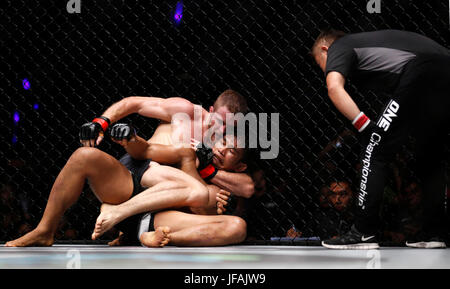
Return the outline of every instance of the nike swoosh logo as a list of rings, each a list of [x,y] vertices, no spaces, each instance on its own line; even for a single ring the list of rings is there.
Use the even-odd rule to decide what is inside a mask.
[[[363,242],[364,242],[370,239],[375,237],[376,236],[372,236],[366,237],[362,236],[361,239]]]

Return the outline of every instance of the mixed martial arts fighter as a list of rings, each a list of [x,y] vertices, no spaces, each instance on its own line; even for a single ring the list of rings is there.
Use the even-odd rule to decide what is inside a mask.
[[[100,117],[89,123],[83,125],[80,137],[84,146],[93,147],[100,144],[109,125],[131,114],[136,113],[145,117],[155,118],[161,121],[154,133],[148,142],[170,145],[183,143],[189,145],[192,138],[201,143],[208,133],[216,131],[224,132],[226,125],[234,122],[233,114],[246,113],[248,109],[246,99],[236,91],[229,89],[219,95],[213,105],[209,107],[209,111],[183,98],[175,97],[166,99],[154,97],[127,97],[109,107]],[[254,192],[254,183],[249,175],[241,173],[234,173],[222,170],[209,172],[213,175],[211,182],[239,197],[250,198]],[[173,117],[181,114],[189,117],[188,121],[181,119],[174,120]]]
[[[150,144],[143,139],[136,136],[137,140],[133,142],[118,141],[134,159],[153,159],[157,158],[159,163],[174,164],[179,164],[180,169],[193,177],[208,188],[210,194],[209,205],[202,207],[180,208],[176,211],[172,210],[163,212],[159,211],[154,212],[154,206],[155,202],[151,190],[146,190],[122,204],[116,206],[103,204],[101,213],[97,220],[92,238],[95,239],[118,223],[117,227],[121,230],[120,237],[109,245],[132,245],[140,242],[147,247],[161,247],[168,243],[179,246],[213,246],[234,244],[243,241],[246,235],[246,222],[239,217],[222,215],[210,216],[223,213],[230,193],[220,190],[217,186],[206,183],[197,170],[209,165],[222,165],[222,169],[230,171],[242,171],[246,169],[246,150],[237,146],[237,138],[228,135],[223,138],[223,145],[216,144],[208,154],[199,151],[205,148],[196,148],[196,154],[192,148],[179,147],[156,144]],[[162,182],[164,178],[173,179],[172,174],[168,170],[165,175],[159,173],[154,182]],[[152,162],[150,166],[167,167]]]
[[[143,187],[150,187],[153,176],[146,177],[145,171],[139,171],[135,174],[131,174],[127,167],[108,154],[92,147],[84,147],[75,151],[62,169],[54,183],[42,219],[34,230],[15,240],[7,242],[5,246],[49,246],[53,244],[56,230],[60,220],[65,211],[77,200],[87,179],[93,192],[102,203],[119,204],[129,199]],[[209,195],[207,188],[192,177],[179,170],[173,172],[172,177],[176,182],[167,183],[161,182],[149,189],[159,192],[159,197],[153,193],[153,197],[160,201],[159,209],[175,206],[199,207],[208,203]],[[108,109],[111,118],[115,120],[135,112],[145,115],[157,116],[169,122],[172,115],[179,109],[189,112],[188,106],[193,110],[193,104],[182,99],[165,99],[138,97],[130,97],[115,104]],[[103,116],[83,126],[80,134],[83,145],[88,146],[99,144],[103,137],[100,132],[105,132],[110,122],[107,117]],[[225,183],[233,188],[240,188],[240,184],[235,182],[252,183],[251,178],[243,173],[244,178],[239,178],[236,173],[229,173],[233,176],[225,174]],[[229,110],[230,104],[218,105],[218,110]],[[209,170],[207,177],[219,175],[219,171]],[[202,132],[212,124],[201,121]],[[162,174],[167,173],[168,166],[163,172],[157,169],[153,170],[155,175],[158,171]],[[209,113],[202,112],[204,117],[210,117],[213,109],[211,108]],[[220,100],[224,93],[219,96],[216,104]],[[175,196],[175,200],[167,195]]]

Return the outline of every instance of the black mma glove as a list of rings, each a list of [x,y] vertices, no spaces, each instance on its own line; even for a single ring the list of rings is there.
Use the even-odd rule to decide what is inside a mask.
[[[201,143],[199,144],[198,144],[195,151],[196,153],[196,155],[199,161],[198,171],[199,169],[199,171],[203,169],[212,162],[212,161],[214,154],[211,148],[210,148],[205,145],[202,145]]]
[[[116,123],[110,128],[110,132],[109,133],[111,138],[118,141],[126,139],[128,141],[136,136],[136,132],[134,128],[131,124],[121,123]]]
[[[100,132],[104,133],[107,129],[111,122],[110,121],[107,117],[102,116],[97,118],[96,118],[91,122],[86,123],[82,125],[80,131],[79,136],[80,140],[96,140],[99,136]]]
[[[217,174],[218,170],[217,168],[213,166],[212,162],[214,154],[211,148],[201,144],[200,143],[197,147],[196,152],[197,157],[199,161],[199,166],[198,168],[199,174],[206,182],[210,180]]]

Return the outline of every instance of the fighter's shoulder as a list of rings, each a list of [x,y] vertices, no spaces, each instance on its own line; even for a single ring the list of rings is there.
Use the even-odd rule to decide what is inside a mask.
[[[166,100],[170,100],[171,102],[175,102],[179,104],[180,105],[184,105],[188,107],[190,107],[194,106],[200,109],[205,110],[202,106],[202,105],[194,103],[190,100],[186,98],[180,97],[171,97],[166,99]]]

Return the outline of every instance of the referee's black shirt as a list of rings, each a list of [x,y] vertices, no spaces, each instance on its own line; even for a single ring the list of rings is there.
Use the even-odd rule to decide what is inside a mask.
[[[325,73],[326,75],[332,71],[340,72],[344,77],[349,79],[357,86],[363,88],[387,92],[393,92],[406,64],[416,57],[431,55],[440,55],[450,57],[450,51],[429,38],[416,33],[396,30],[381,30],[379,31],[358,33],[354,34],[349,34],[337,40],[329,47]]]

